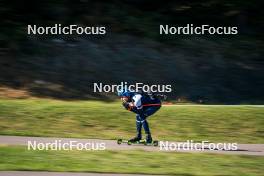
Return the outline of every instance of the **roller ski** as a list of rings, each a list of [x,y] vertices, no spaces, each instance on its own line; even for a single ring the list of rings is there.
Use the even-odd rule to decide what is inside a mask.
[[[154,146],[158,146],[159,142],[156,140],[147,141],[146,139],[135,140],[129,139],[131,140],[122,139],[118,139],[117,142],[117,144],[120,144],[118,145],[123,144],[131,145],[136,144],[141,145]]]

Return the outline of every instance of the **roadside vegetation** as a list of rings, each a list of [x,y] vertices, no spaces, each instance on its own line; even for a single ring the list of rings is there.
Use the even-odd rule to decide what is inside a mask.
[[[42,171],[78,172],[89,172],[112,173],[164,174],[175,175],[208,176],[218,175],[227,175],[231,176],[235,175],[246,176],[258,176],[263,175],[264,157],[232,155],[204,154],[196,153],[175,153],[157,152],[135,151],[37,151],[27,150],[26,147],[6,146],[0,146],[0,153],[1,158],[0,163],[0,170],[19,170]]]
[[[123,109],[120,102],[116,102],[84,101],[62,101],[47,99],[28,99],[22,100],[0,99],[0,135],[34,136],[70,137],[79,138],[97,138],[104,139],[129,138],[135,135],[135,115],[132,113]],[[192,140],[197,141],[208,140],[212,142],[226,142],[249,143],[264,143],[263,129],[264,123],[264,107],[254,107],[240,106],[232,107],[188,106],[176,106],[164,107],[149,119],[154,139],[162,140],[181,141]]]

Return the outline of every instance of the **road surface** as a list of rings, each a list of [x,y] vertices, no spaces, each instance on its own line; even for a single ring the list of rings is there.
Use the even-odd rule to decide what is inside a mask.
[[[61,144],[68,143],[70,143],[70,141],[75,141],[76,143],[80,143],[84,144],[89,143],[93,144],[100,143],[104,143],[105,145],[105,149],[108,150],[132,150],[139,149],[147,151],[166,152],[204,152],[210,153],[227,154],[251,155],[264,156],[264,144],[237,144],[238,148],[239,149],[230,151],[218,150],[211,150],[207,149],[203,150],[196,150],[193,148],[186,148],[189,149],[183,148],[179,148],[167,151],[168,150],[161,150],[160,147],[149,146],[139,145],[132,145],[130,146],[126,144],[117,145],[116,140],[112,140],[90,139],[86,139],[68,138],[64,138],[42,137],[33,137],[11,136],[0,136],[0,144],[5,145],[24,145],[28,146],[28,142],[35,143],[33,142],[40,143],[53,143],[56,141],[60,141]],[[172,143],[178,144],[180,142],[169,142]]]

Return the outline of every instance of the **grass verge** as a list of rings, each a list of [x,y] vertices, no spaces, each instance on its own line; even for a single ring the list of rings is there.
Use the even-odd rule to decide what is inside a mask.
[[[62,101],[43,99],[36,99],[16,100],[0,99],[0,135],[40,136],[66,137],[87,138],[93,138],[112,139],[120,137],[132,137],[135,133],[135,115],[132,113],[123,109],[119,103],[108,103],[92,101]],[[264,133],[263,129],[264,123],[264,108],[252,107],[199,107],[178,106],[180,107],[163,107],[149,119],[150,124],[154,138],[161,140],[175,140],[180,141],[193,140],[197,141],[208,140],[212,142],[227,142],[250,143],[264,143]]]
[[[0,153],[1,158],[0,163],[0,170],[19,170],[42,171],[89,172],[125,173],[157,174],[184,175],[192,176],[199,175],[241,175],[262,175],[264,166],[264,157],[250,156],[228,155],[189,153],[177,153],[134,151],[39,151],[27,150],[25,146],[0,146]]]

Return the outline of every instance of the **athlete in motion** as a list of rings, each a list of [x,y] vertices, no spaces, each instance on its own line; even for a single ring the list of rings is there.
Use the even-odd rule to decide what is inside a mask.
[[[136,142],[141,140],[142,139],[142,135],[141,130],[142,132],[142,125],[146,134],[146,143],[152,143],[152,139],[150,130],[147,118],[152,115],[159,110],[161,106],[161,102],[159,98],[152,93],[136,92],[132,92],[128,90],[123,89],[118,91],[118,96],[120,96],[124,108],[135,113],[136,113],[136,127],[137,133],[135,137],[129,140],[131,142]]]

